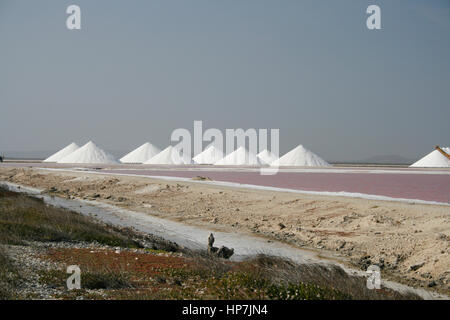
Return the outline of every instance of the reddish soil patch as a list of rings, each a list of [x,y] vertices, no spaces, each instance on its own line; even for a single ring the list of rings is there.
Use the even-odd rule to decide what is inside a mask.
[[[169,269],[173,270],[186,268],[193,265],[183,257],[167,256],[163,256],[151,253],[139,253],[128,251],[121,251],[120,253],[110,250],[73,249],[52,249],[44,256],[51,260],[69,265],[79,265],[80,267],[92,270],[99,269],[106,269],[112,271],[125,271],[136,274],[145,275],[154,275],[159,274],[162,270]]]

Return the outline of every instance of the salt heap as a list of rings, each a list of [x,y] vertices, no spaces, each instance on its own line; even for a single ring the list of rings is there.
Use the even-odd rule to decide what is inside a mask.
[[[152,143],[147,142],[142,145],[136,149],[132,151],[120,159],[119,161],[123,163],[142,163],[150,159],[154,156],[161,152],[158,148],[151,144]]]
[[[66,156],[78,149],[79,149],[79,147],[76,143],[72,143],[67,146],[59,151],[55,153],[43,161],[44,162],[57,162]]]
[[[410,167],[450,167],[450,160],[437,150],[435,150],[430,153],[411,165]],[[449,147],[440,148],[449,155],[450,153],[450,149]]]
[[[97,164],[113,164],[117,163],[113,156],[107,153],[101,149],[96,146],[91,140],[88,143],[66,156],[59,160],[58,163],[74,163]]]
[[[176,147],[170,146],[165,149],[153,157],[143,163],[146,164],[156,164],[171,165],[175,165],[190,164],[190,161],[183,158],[182,154],[177,146]]]
[[[193,158],[194,162],[197,164],[213,164],[217,162],[223,158],[223,152],[215,147],[213,146],[215,145],[211,144],[202,152]]]
[[[301,145],[300,145],[295,148],[287,153],[283,156],[271,163],[271,166],[330,166],[330,164],[309,150],[305,148]]]
[[[274,161],[278,159],[274,154],[266,149],[263,150],[263,151],[257,154],[258,159],[260,160],[262,164],[266,164],[268,165],[272,163]]]
[[[236,150],[232,152],[222,159],[215,163],[213,164],[216,165],[260,165],[261,163],[257,156],[249,152],[243,147],[241,146]]]

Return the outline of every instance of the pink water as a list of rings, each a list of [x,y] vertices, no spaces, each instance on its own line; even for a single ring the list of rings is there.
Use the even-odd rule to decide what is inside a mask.
[[[101,172],[140,175],[192,178],[198,176],[207,176],[213,180],[220,181],[299,190],[310,191],[346,192],[359,193],[397,198],[414,199],[450,203],[450,174],[433,172],[433,169],[414,169],[414,174],[410,168],[382,168],[383,173],[355,172],[367,170],[367,168],[356,168],[351,172],[311,172],[280,172],[272,176],[261,176],[258,171],[246,171],[242,169],[238,171],[217,169],[209,171],[208,167],[202,166],[201,170],[198,166],[173,167],[167,166],[163,168],[138,165],[99,165],[64,165],[45,163],[4,163],[0,166],[23,167],[40,167],[70,169],[75,167],[96,168],[101,168]],[[370,170],[374,172],[381,169],[371,168]],[[343,168],[333,168],[334,171]]]
[[[347,192],[360,193],[398,198],[415,199],[450,203],[450,175],[441,174],[411,174],[379,173],[338,173],[332,172],[318,173],[280,172],[272,176],[264,176],[256,172],[201,171],[161,170],[102,170],[102,172],[157,176],[165,176],[191,178],[201,175],[209,177],[213,180],[273,187],[312,191]]]

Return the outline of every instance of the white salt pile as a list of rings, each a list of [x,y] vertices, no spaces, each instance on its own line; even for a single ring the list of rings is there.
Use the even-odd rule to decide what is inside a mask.
[[[79,147],[76,143],[72,143],[67,146],[59,151],[55,153],[43,161],[44,162],[57,162],[66,156],[79,149]]]
[[[107,153],[101,149],[96,146],[91,140],[88,143],[58,161],[58,163],[74,163],[97,164],[113,164],[117,163],[113,156]]]
[[[158,148],[151,144],[152,143],[147,142],[142,145],[129,153],[123,157],[119,160],[122,163],[143,163],[151,158],[161,152]]]
[[[278,159],[274,154],[266,149],[263,150],[263,151],[257,154],[258,159],[260,160],[262,164],[264,164],[268,165]]]
[[[170,165],[175,165],[190,164],[190,161],[183,158],[182,154],[179,149],[178,147],[177,147],[170,146],[165,149],[153,157],[143,163],[145,164],[149,164]]]
[[[257,157],[257,156],[251,153],[241,146],[236,150],[232,152],[222,159],[215,163],[213,164],[216,165],[260,165],[261,163]]]
[[[330,164],[309,150],[305,148],[301,145],[300,145],[295,148],[287,153],[283,156],[271,163],[272,166],[330,166]]]
[[[446,167],[450,167],[450,160],[444,155],[437,150],[435,150],[430,153],[411,165],[410,167],[441,167],[439,168]],[[440,148],[449,155],[450,153],[450,149],[449,147]]]
[[[193,158],[193,161],[197,164],[213,164],[217,162],[223,158],[223,152],[215,147],[213,146],[215,145],[211,144],[202,152]]]

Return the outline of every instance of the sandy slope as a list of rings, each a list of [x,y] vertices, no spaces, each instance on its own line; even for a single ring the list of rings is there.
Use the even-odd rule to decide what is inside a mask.
[[[0,168],[0,179],[29,186],[47,189],[53,188],[54,193],[64,196],[94,199],[174,220],[196,225],[207,225],[221,231],[238,230],[249,232],[307,247],[329,250],[349,258],[349,263],[364,268],[375,262],[383,267],[383,273],[397,280],[413,285],[428,286],[448,294],[450,290],[450,210],[449,206],[408,204],[394,202],[311,195],[303,195],[280,192],[240,189],[184,182],[171,182],[141,177],[111,176],[85,173],[52,172],[36,169],[18,169]],[[418,264],[417,270],[410,269]]]

